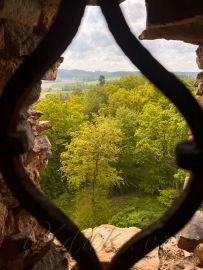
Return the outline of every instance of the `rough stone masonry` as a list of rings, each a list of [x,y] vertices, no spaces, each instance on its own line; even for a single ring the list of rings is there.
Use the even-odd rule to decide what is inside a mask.
[[[49,243],[50,238],[46,231],[37,222],[30,214],[26,212],[16,199],[12,196],[0,172],[0,269],[11,270],[21,270],[25,269],[40,270],[62,270],[68,268],[67,253],[58,245]],[[8,80],[28,55],[34,50],[49,28],[55,16],[60,0],[0,0],[0,96]],[[26,130],[29,140],[29,151],[22,156],[23,163],[32,181],[40,188],[39,181],[39,171],[46,167],[48,159],[51,155],[51,146],[46,136],[40,136],[41,131],[52,127],[50,121],[37,121],[42,113],[30,109],[30,105],[37,101],[39,97],[41,89],[41,82],[39,81],[33,88],[29,97],[25,102],[19,118],[18,130]],[[163,38],[182,40],[199,45],[197,53],[197,62],[200,69],[203,69],[203,62],[202,15],[197,16],[180,24],[176,22],[168,25],[161,25],[154,27],[148,23],[148,28],[140,37],[152,39],[160,37]],[[150,255],[141,262],[139,270],[144,269],[148,269],[148,266],[154,265],[156,269],[187,269],[196,269],[194,265],[189,263],[188,255],[181,255],[184,260],[176,262],[172,251],[177,248],[177,244],[171,243],[174,247],[171,252],[171,245],[167,244],[161,248],[155,250],[154,255]],[[105,248],[107,259],[103,258],[104,260],[108,261],[119,246],[119,240],[121,244],[126,241],[130,234],[135,233],[138,229],[135,228],[127,230],[123,229],[123,235],[121,240],[118,239],[116,248],[109,245]],[[198,88],[199,102],[203,105],[203,75],[202,71],[198,76],[196,84]],[[45,75],[43,79],[52,80],[56,78],[57,69],[62,59],[60,59]],[[199,260],[199,265],[201,265],[202,251],[202,244],[200,243],[195,249],[194,253]],[[107,226],[96,230],[102,237],[111,228]],[[86,234],[93,235],[92,230],[83,232]],[[188,260],[187,266],[182,262]],[[90,4],[95,4],[95,2],[90,0]],[[98,255],[102,260],[102,253]],[[178,249],[177,254],[182,251]],[[98,238],[97,242],[103,239]],[[158,254],[160,262],[158,260]]]
[[[12,195],[0,172],[0,269],[12,270],[31,269],[44,270],[67,269],[67,256],[61,248],[49,244],[49,238],[47,233],[30,214],[26,212],[16,199]],[[28,55],[35,49],[49,28],[57,11],[59,0],[44,1],[36,0],[6,0],[0,2],[0,96],[4,87],[8,80]],[[51,128],[52,124],[48,121],[37,121],[43,113],[30,109],[30,105],[37,101],[40,95],[41,89],[41,80],[33,88],[29,97],[25,102],[19,118],[18,130],[25,130],[29,140],[29,151],[22,156],[23,164],[30,177],[31,181],[40,189],[39,180],[39,171],[44,169],[47,165],[48,159],[51,155],[51,146],[47,136],[40,136],[40,133],[44,130]],[[56,80],[57,69],[62,59],[58,59],[60,60],[45,74],[43,79],[50,80]]]

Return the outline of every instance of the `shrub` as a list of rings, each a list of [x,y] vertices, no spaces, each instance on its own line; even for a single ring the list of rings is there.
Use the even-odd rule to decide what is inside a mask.
[[[158,195],[158,200],[164,205],[167,207],[171,207],[172,204],[175,199],[176,199],[177,195],[176,190],[174,189],[164,189],[166,190],[161,190],[159,191],[160,195],[159,197]]]
[[[73,201],[74,195],[66,192],[66,193],[61,194],[58,198],[52,200],[53,203],[64,212],[67,216],[71,217],[73,206],[74,205]]]
[[[152,211],[144,210],[140,210],[135,207],[131,206],[129,206],[112,217],[109,223],[118,227],[134,227],[141,228],[141,229],[145,227],[151,223],[159,217],[154,213]]]

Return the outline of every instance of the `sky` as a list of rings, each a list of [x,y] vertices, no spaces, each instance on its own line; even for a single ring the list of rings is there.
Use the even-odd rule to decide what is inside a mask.
[[[68,69],[81,69],[91,71],[137,71],[137,69],[128,59],[123,53],[114,40],[114,39],[108,29],[105,21],[99,7],[87,6],[79,31],[74,39],[63,55],[64,61],[59,68]],[[142,41],[142,43],[151,53],[158,60],[169,70],[173,72],[178,71],[188,72],[189,71],[199,71],[196,62],[196,56],[195,52],[198,47],[181,41],[169,41],[162,39],[157,40],[146,41]],[[145,28],[146,20],[146,15],[145,0],[127,0],[120,5],[127,21],[130,26],[132,32],[137,36],[139,36]]]

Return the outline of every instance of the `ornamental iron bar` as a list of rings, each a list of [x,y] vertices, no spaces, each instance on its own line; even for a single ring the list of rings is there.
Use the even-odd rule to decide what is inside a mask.
[[[25,100],[29,95],[33,86],[57,60],[71,42],[76,34],[86,7],[86,0],[62,0],[54,23],[38,47],[25,61],[7,83],[0,101],[0,124],[2,128],[0,167],[6,182],[14,195],[27,211],[31,213],[46,229],[50,230],[72,255],[82,270],[101,270],[102,266],[90,242],[70,219],[66,216],[41,193],[30,180],[21,162],[20,154],[26,152],[28,146],[26,134],[17,131],[17,126],[19,114]],[[183,168],[192,171],[189,184],[172,206],[162,217],[126,242],[108,265],[108,270],[128,270],[135,263],[156,247],[164,242],[183,227],[190,219],[201,203],[203,198],[203,170],[200,165],[203,160],[203,111],[188,90],[174,75],[161,66],[141,44],[131,32],[116,0],[97,0],[100,6],[108,24],[109,29],[120,47],[133,64],[174,103],[185,118],[194,136],[194,141],[188,141],[177,144],[176,152],[178,165]]]

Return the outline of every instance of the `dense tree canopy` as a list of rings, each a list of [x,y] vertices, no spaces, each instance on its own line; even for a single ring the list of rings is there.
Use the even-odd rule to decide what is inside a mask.
[[[47,95],[45,99],[41,100],[38,104],[35,105],[35,109],[42,111],[44,114],[41,118],[41,120],[50,120],[53,125],[52,129],[43,132],[43,134],[48,136],[52,146],[51,150],[52,150],[53,157],[49,161],[49,166],[45,170],[41,172],[41,185],[43,189],[50,199],[53,199],[63,193],[67,186],[63,183],[59,169],[61,165],[60,160],[60,155],[65,149],[64,145],[68,140],[70,143],[71,137],[71,132],[77,130],[85,118],[84,111],[84,107],[82,98],[77,96],[73,96],[70,100],[64,100],[60,98],[60,96]]]
[[[100,117],[94,118],[94,122],[86,122],[79,131],[72,133],[72,142],[66,146],[67,151],[63,152],[61,155],[62,165],[61,170],[70,188],[77,191],[82,191],[78,193],[79,199],[79,204],[75,213],[77,216],[76,222],[80,225],[86,219],[85,225],[89,225],[93,224],[96,226],[101,214],[104,215],[100,208],[102,209],[104,204],[107,204],[106,197],[106,193],[110,187],[119,185],[123,180],[119,175],[119,173],[113,165],[118,161],[118,155],[120,151],[119,146],[121,139],[121,131]],[[100,220],[101,222],[105,222],[105,220]]]
[[[142,76],[129,75],[112,82],[106,82],[103,86],[98,85],[86,90],[77,89],[66,95],[66,93],[53,95],[49,94],[34,107],[43,112],[42,120],[50,120],[53,124],[53,129],[44,132],[50,139],[52,146],[53,158],[49,162],[49,166],[42,174],[42,188],[48,196],[68,214],[72,213],[72,217],[81,228],[92,227],[107,222],[111,216],[111,201],[109,200],[114,192],[127,193],[133,191],[150,196],[158,196],[158,200],[165,206],[169,206],[182,188],[182,184],[186,175],[185,171],[178,169],[175,163],[175,145],[180,141],[187,139],[187,127],[185,121],[175,107],[151,84]],[[140,220],[150,220],[158,216],[151,214],[145,219],[141,219],[147,212],[146,208],[135,215],[131,206],[126,213],[130,213],[129,222],[132,226],[131,217],[135,217],[142,228],[146,224]],[[193,81],[190,79],[183,81],[193,93]],[[118,220],[125,211],[113,219],[115,224],[124,224]]]

